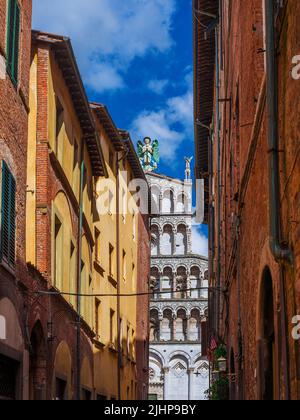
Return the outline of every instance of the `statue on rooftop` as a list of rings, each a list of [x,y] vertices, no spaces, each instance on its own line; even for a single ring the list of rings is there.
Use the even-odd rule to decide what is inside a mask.
[[[138,156],[140,160],[142,166],[144,170],[148,172],[152,172],[156,170],[160,159],[159,154],[159,144],[158,140],[151,141],[151,138],[145,136],[144,141],[144,145],[140,140],[137,144]]]

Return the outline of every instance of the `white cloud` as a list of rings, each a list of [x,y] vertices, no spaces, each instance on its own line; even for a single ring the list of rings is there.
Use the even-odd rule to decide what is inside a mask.
[[[192,91],[188,90],[184,95],[175,97],[168,99],[164,107],[154,111],[143,110],[133,122],[130,130],[134,139],[136,139],[147,136],[158,139],[160,143],[160,156],[167,163],[171,164],[176,159],[176,155],[183,141],[191,139],[192,142],[193,118],[193,96]]]
[[[192,252],[195,254],[199,254],[199,255],[207,257],[208,255],[208,240],[206,236],[202,233],[199,226],[193,226],[192,229]]]
[[[131,62],[137,57],[141,57],[150,52],[166,52],[172,45],[173,41],[170,34],[173,14],[175,12],[176,0],[62,0],[33,0],[33,24],[36,29],[65,35],[71,38],[85,81],[94,89],[98,91],[110,89],[118,89],[124,86],[123,77]],[[94,68],[96,63],[100,64],[98,68]]]
[[[165,79],[164,80],[160,80],[155,79],[151,80],[150,80],[148,84],[148,89],[153,92],[159,95],[162,94],[169,83],[169,81]]]

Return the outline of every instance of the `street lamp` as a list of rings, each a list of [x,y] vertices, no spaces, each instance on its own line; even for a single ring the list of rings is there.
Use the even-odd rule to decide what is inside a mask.
[[[227,370],[227,361],[224,357],[220,357],[217,361],[218,364],[218,368],[221,373],[225,373]]]

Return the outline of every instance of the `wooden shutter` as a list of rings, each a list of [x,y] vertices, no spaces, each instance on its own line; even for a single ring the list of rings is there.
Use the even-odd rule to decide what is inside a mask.
[[[19,50],[20,24],[20,8],[18,4],[17,0],[9,0],[8,14],[7,27],[7,69],[14,83],[17,84],[18,76]]]
[[[3,260],[13,268],[15,264],[15,219],[16,213],[15,209],[16,201],[16,182],[8,168],[5,162],[3,162],[2,167],[2,197],[1,220],[1,259]]]

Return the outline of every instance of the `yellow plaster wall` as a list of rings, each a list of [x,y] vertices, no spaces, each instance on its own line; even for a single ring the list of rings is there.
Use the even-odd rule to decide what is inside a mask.
[[[109,398],[117,396],[117,353],[110,348],[110,310],[117,312],[117,297],[105,297],[99,298],[101,302],[100,311],[100,335],[99,340],[104,348],[95,348],[95,382],[96,392]],[[121,386],[122,400],[127,398],[127,387],[130,387],[129,398],[135,398],[136,368],[134,363],[134,353],[127,359],[127,326],[130,330],[130,346],[133,350],[136,328],[136,297],[121,298],[120,316],[122,323],[123,367],[121,373]],[[117,294],[117,288],[112,285],[109,279],[109,243],[115,248],[115,255],[113,271],[116,276],[117,271],[116,228],[116,215],[100,215],[100,221],[95,224],[100,233],[100,267],[104,272],[102,276],[98,270],[94,270],[94,293],[107,294]],[[127,294],[136,292],[136,281],[132,276],[132,263],[137,267],[137,242],[133,240],[133,219],[131,215],[126,215],[124,220],[122,210],[119,217],[120,235],[120,259],[119,263],[120,269],[120,291]],[[100,125],[98,125],[102,148],[110,180],[116,184],[115,168],[109,168],[109,152],[114,150],[112,144]],[[131,196],[127,188],[128,181],[121,174],[122,169],[132,171],[126,163],[124,169],[121,165],[120,173],[120,204],[125,190],[128,200]],[[126,278],[123,277],[122,263],[123,257],[123,249],[126,253]],[[117,325],[115,325],[115,341],[117,340]],[[114,152],[116,161],[118,153]],[[118,319],[115,315],[115,324]],[[102,375],[97,375],[98,370]],[[133,382],[133,394],[131,389]],[[137,217],[134,222],[137,223]]]

